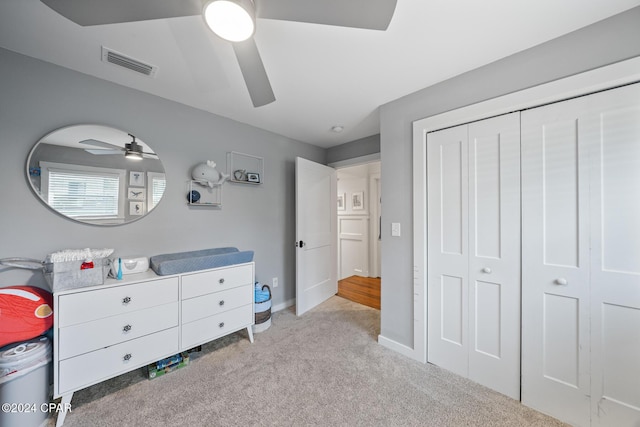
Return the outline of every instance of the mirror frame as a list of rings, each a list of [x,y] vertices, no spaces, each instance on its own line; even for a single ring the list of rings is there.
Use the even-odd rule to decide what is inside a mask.
[[[127,132],[110,126],[98,124],[77,124],[60,128],[50,132],[37,141],[30,151],[26,163],[26,176],[32,191],[49,209],[64,217],[83,224],[103,226],[117,226],[131,223],[148,215],[162,200],[166,192],[166,173],[162,162],[155,152],[145,143]],[[94,218],[68,214],[51,205],[48,201],[49,176],[51,172],[59,172],[57,177],[63,177],[65,173],[73,173],[100,178],[117,185],[118,202],[117,207],[111,204],[112,213],[115,207],[118,213]],[[144,159],[135,161],[125,156],[133,139],[137,143],[133,145],[133,150],[142,150]],[[148,210],[149,202],[155,199],[160,188],[163,193]],[[81,179],[75,178],[76,183],[84,183]],[[134,153],[133,157],[140,157]]]

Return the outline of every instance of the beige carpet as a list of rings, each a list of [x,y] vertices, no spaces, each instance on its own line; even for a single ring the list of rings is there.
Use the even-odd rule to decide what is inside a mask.
[[[271,328],[255,336],[255,344],[250,344],[244,331],[205,345],[201,353],[193,353],[190,366],[149,381],[141,369],[77,392],[72,400],[72,411],[64,421],[67,427],[130,426],[473,426],[563,426],[560,422],[530,409],[511,399],[429,364],[425,365],[411,360],[379,345],[376,341],[379,332],[380,312],[336,296],[298,319],[291,308],[274,314]]]

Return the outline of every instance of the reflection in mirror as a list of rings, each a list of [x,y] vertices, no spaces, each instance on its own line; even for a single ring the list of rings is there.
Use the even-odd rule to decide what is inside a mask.
[[[159,158],[150,147],[133,135],[110,127],[98,125],[75,125],[56,130],[42,138],[32,149],[27,162],[27,175],[33,191],[53,210],[71,219],[85,223],[99,225],[117,225],[137,220],[155,208],[164,194],[166,184],[164,168]]]

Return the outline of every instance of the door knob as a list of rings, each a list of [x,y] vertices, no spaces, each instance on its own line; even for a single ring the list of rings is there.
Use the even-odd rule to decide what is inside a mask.
[[[567,285],[568,283],[567,279],[563,278],[558,278],[554,280],[554,283],[558,285]]]
[[[482,269],[482,272],[487,274],[491,274],[492,270],[491,268],[487,267],[486,267]]]
[[[301,240],[300,241],[295,243],[296,248],[297,247],[301,247],[300,248],[304,247],[305,243]]]

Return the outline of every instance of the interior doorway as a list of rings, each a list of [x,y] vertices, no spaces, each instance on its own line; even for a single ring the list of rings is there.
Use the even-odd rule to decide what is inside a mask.
[[[380,305],[381,247],[381,228],[380,160],[337,169],[337,207],[338,257],[337,261],[338,283],[338,295],[362,304],[379,309]]]

